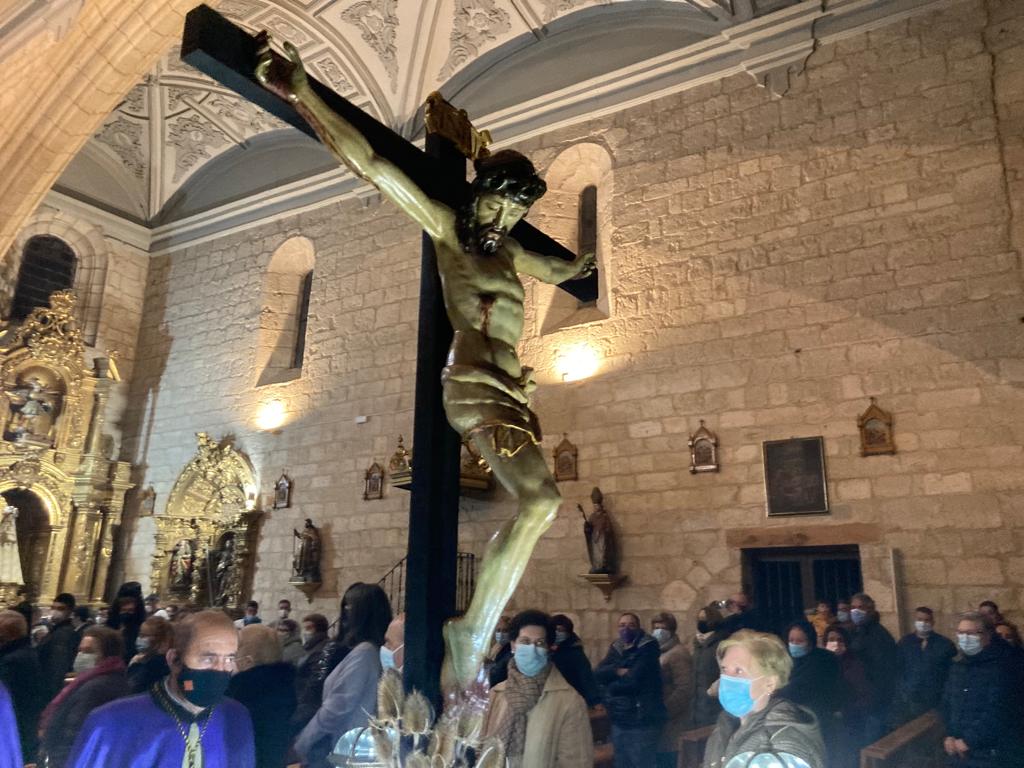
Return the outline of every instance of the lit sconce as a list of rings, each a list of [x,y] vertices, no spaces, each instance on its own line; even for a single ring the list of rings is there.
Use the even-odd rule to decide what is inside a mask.
[[[261,405],[257,414],[256,421],[257,426],[262,430],[271,431],[278,429],[284,424],[286,415],[286,408],[284,402],[279,399],[274,399],[266,402]]]
[[[596,373],[600,365],[601,358],[598,350],[586,343],[577,343],[562,350],[555,359],[555,368],[556,372],[564,382],[576,381],[588,378]]]

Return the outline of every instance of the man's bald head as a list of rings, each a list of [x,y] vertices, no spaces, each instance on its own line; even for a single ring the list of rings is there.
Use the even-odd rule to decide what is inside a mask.
[[[194,669],[215,669],[229,672],[234,670],[238,644],[238,634],[231,619],[222,611],[212,610],[204,610],[186,616],[174,626],[174,647],[168,654],[168,660],[173,666],[182,664]]]
[[[23,614],[17,611],[11,610],[0,611],[0,645],[6,644],[17,640],[26,637],[28,633],[28,626]]]
[[[253,624],[242,628],[238,635],[237,667],[239,671],[244,671],[253,667],[280,662],[282,658],[282,649],[275,629],[261,624]]]
[[[385,635],[385,646],[394,653],[394,658],[395,666],[400,670],[404,664],[404,640],[405,614],[402,613],[392,620],[387,629]]]

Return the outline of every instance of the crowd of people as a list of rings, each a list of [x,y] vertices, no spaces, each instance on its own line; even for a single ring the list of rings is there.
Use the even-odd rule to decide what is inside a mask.
[[[891,730],[935,709],[941,714],[946,734],[942,745],[951,767],[1024,766],[1024,652],[1018,631],[989,600],[958,618],[953,641],[936,631],[933,610],[923,606],[914,611],[914,631],[896,641],[879,621],[873,600],[864,593],[833,606],[825,601],[784,628],[770,627],[745,593],[700,608],[683,638],[675,615],[661,611],[645,625],[632,611],[619,616],[616,635],[600,662],[592,666],[570,616],[527,610],[499,621],[485,666],[491,692],[482,734],[503,741],[511,768],[591,768],[594,764],[593,715],[608,714],[616,768],[676,767],[683,733],[711,727],[704,758],[705,768],[745,765],[756,754],[786,754],[792,766],[843,768],[859,765],[859,751]],[[326,616],[315,613],[292,619],[290,601],[280,600],[274,620],[264,622],[254,601],[235,622],[224,611],[180,609],[124,584],[110,608],[93,614],[68,594],[57,595],[44,619],[26,603],[0,613],[0,729],[11,726],[2,767],[34,762],[51,768],[201,766],[278,768],[293,763],[323,768],[343,734],[365,727],[376,710],[378,679],[389,668],[401,672],[404,662],[404,619],[393,615],[385,592],[377,585],[355,583],[344,593],[333,636]]]

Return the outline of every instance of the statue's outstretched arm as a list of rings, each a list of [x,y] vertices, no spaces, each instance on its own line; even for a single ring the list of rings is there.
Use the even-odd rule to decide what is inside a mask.
[[[328,107],[310,86],[298,51],[290,42],[283,45],[287,59],[276,55],[270,50],[268,34],[260,33],[263,41],[255,74],[260,83],[273,93],[291,102],[334,156],[360,177],[370,182],[393,201],[432,237],[440,237],[447,232],[454,216],[448,207],[430,198],[396,165],[376,153],[364,135],[350,123]]]
[[[596,256],[592,252],[579,254],[574,261],[566,261],[556,257],[541,255],[525,249],[510,238],[505,241],[506,246],[512,253],[516,270],[523,274],[527,274],[549,284],[559,284],[568,280],[585,277],[593,272],[596,267]]]

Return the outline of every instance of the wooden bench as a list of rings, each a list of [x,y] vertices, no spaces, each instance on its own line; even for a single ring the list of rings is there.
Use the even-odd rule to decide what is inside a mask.
[[[945,732],[944,724],[936,711],[930,711],[896,729],[872,744],[862,749],[860,753],[860,768],[937,768],[944,765],[944,753],[942,745]]]

